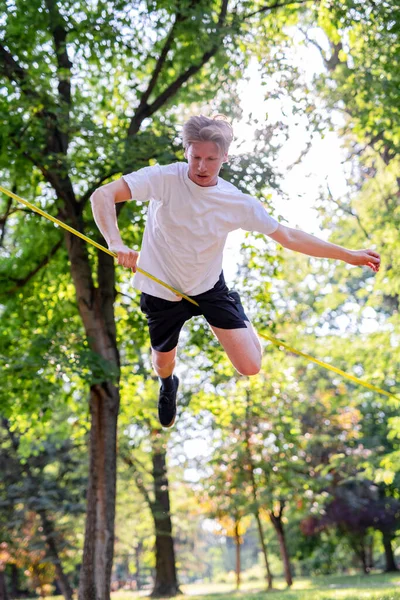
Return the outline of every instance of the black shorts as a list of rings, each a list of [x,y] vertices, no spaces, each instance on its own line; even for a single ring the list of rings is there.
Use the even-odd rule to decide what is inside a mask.
[[[249,321],[241,304],[239,294],[234,291],[230,291],[226,285],[222,272],[218,281],[213,288],[199,295],[191,296],[200,306],[196,306],[183,298],[181,301],[171,301],[159,298],[142,292],[140,300],[140,308],[147,318],[152,348],[161,352],[168,352],[177,346],[180,332],[185,322],[194,316],[203,315],[210,325],[224,329],[241,329],[247,327],[245,321]]]

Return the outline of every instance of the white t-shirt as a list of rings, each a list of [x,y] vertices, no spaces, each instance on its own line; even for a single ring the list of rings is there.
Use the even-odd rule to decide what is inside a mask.
[[[138,201],[150,201],[138,266],[180,291],[190,296],[200,294],[212,288],[218,280],[222,269],[223,249],[229,232],[240,229],[268,234],[272,233],[278,228],[278,222],[267,213],[261,202],[249,195],[243,193],[233,185],[220,178],[216,186],[204,187],[198,185],[188,178],[188,163],[176,163],[166,166],[151,166],[123,176],[130,189],[132,198]],[[171,291],[139,273],[135,273],[134,284],[136,288],[154,296],[173,301],[180,301]]]

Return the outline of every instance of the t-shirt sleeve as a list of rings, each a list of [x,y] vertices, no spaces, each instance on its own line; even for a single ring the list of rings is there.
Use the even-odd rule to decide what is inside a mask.
[[[270,216],[261,202],[252,196],[247,196],[246,218],[241,228],[247,231],[254,231],[268,235],[275,232],[279,224],[277,220]]]
[[[139,201],[149,201],[151,200],[162,201],[163,195],[163,176],[162,169],[158,164],[153,166],[145,167],[126,175],[122,175],[124,180],[130,189],[132,199]]]

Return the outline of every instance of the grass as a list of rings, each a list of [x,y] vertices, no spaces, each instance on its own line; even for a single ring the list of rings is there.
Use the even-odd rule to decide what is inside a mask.
[[[179,597],[179,600],[228,600],[232,599],[251,600],[265,600],[269,598],[273,600],[400,600],[400,574],[372,574],[368,576],[334,576],[307,578],[296,578],[291,590],[286,590],[284,580],[274,580],[274,590],[267,594],[262,582],[250,582],[243,584],[242,588],[238,593],[228,584],[194,584],[181,586],[184,595]],[[112,600],[136,600],[145,594],[120,591],[112,594]]]

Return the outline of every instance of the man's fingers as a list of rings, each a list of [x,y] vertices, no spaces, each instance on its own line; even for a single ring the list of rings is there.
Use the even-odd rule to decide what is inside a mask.
[[[125,267],[133,269],[136,271],[136,264],[138,257],[138,253],[134,251],[130,251],[132,252],[118,252],[118,264]]]
[[[366,251],[368,256],[371,260],[371,262],[374,262],[375,264],[379,264],[381,259],[380,260],[380,255],[376,252],[372,250],[368,250]]]
[[[379,270],[379,263],[378,265],[371,262],[367,263],[367,266],[371,268],[374,272],[378,272]]]
[[[366,249],[364,256],[366,260],[365,264],[370,267],[370,268],[376,272],[379,270],[381,260],[380,255],[376,252],[372,250],[368,249],[367,251]]]

